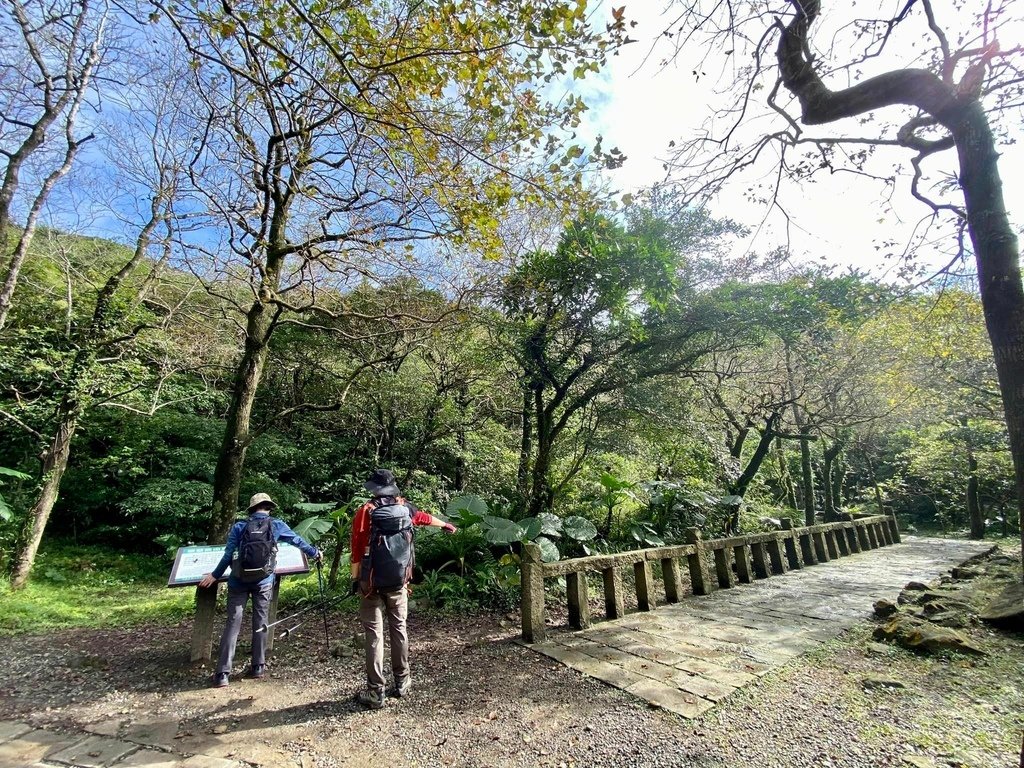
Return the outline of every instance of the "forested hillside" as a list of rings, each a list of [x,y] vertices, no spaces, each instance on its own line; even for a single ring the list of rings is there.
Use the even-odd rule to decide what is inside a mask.
[[[773,526],[780,516],[825,518],[884,509],[921,528],[1003,534],[1015,532],[1010,461],[977,298],[966,288],[902,293],[860,275],[829,270],[739,266],[716,256],[726,224],[701,217],[685,224],[633,211],[624,226],[597,216],[569,227],[551,250],[532,250],[463,295],[405,277],[324,293],[321,300],[346,307],[346,316],[310,323],[299,313],[283,312],[255,403],[240,495],[269,491],[296,524],[314,511],[339,509],[361,494],[364,475],[375,466],[392,467],[411,497],[442,512],[451,499],[471,493],[485,500],[491,512],[515,520],[545,512],[588,518],[599,533],[596,545],[620,548],[680,539],[684,527],[699,524],[709,536]],[[123,246],[47,230],[37,237],[2,345],[3,410],[7,420],[0,465],[26,474],[5,479],[4,555],[9,565],[39,487],[39,455],[71,380],[77,383],[81,414],[47,536],[153,554],[210,537],[215,473],[244,342],[235,299],[248,289],[242,280],[204,281],[172,265],[144,262],[128,289],[141,297],[119,302],[105,348],[86,366],[76,362],[96,304],[94,287],[131,255]]]
[[[335,541],[335,579],[350,514],[369,470],[390,467],[411,499],[470,524],[458,543],[420,561],[425,572],[446,563],[491,562],[529,538],[544,538],[548,557],[679,540],[685,527],[700,526],[706,537],[776,526],[781,517],[832,520],[851,513],[890,512],[918,528],[1008,536],[1019,530],[1009,438],[977,283],[970,270],[922,283],[875,277],[813,254],[743,249],[748,228],[675,186],[618,196],[600,174],[623,164],[622,152],[576,135],[587,104],[572,90],[630,41],[621,7],[604,26],[592,24],[585,3],[370,3],[279,15],[260,4],[111,7],[68,1],[62,10],[16,1],[4,19],[5,35],[19,43],[0,86],[6,168],[0,200],[0,468],[0,559],[15,588],[28,580],[40,544],[66,540],[161,556],[186,542],[220,542],[250,493],[268,492],[309,537]]]

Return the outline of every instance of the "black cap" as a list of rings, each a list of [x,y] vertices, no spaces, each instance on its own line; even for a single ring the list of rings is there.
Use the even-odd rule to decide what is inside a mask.
[[[394,474],[390,471],[385,469],[375,469],[364,484],[364,488],[375,496],[398,496],[400,492],[396,482]]]

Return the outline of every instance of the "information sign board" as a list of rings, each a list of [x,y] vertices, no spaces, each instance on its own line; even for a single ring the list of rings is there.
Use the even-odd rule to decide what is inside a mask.
[[[177,552],[167,586],[172,587],[188,586],[197,584],[205,574],[212,572],[219,562],[224,552],[224,546],[218,545],[181,546]],[[310,570],[306,556],[299,548],[281,541],[278,545],[277,563],[275,573],[279,575],[306,573]],[[230,572],[229,568],[219,581],[226,581]]]

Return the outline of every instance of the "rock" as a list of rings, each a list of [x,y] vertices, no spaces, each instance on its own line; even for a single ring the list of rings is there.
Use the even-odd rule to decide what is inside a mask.
[[[990,564],[1005,565],[1016,565],[1016,560],[1007,556],[1003,555],[997,555],[990,558],[989,561]]]
[[[1024,583],[1018,581],[1009,585],[987,605],[980,615],[981,620],[990,623],[1003,627],[1019,630],[1024,629]]]
[[[930,590],[918,593],[915,602],[928,610],[928,604],[933,603],[938,603],[943,606],[941,610],[948,610],[952,609],[973,612],[971,605],[964,600],[953,597],[947,593]]]
[[[336,643],[331,648],[331,655],[336,658],[348,658],[356,655],[356,651],[352,648],[342,643]]]
[[[961,629],[966,628],[970,623],[966,616],[949,611],[943,611],[941,612],[933,613],[927,617],[928,621],[934,624],[945,627]]]
[[[894,615],[899,610],[897,606],[888,600],[880,599],[873,604],[873,607],[875,615],[882,618],[886,618]]]
[[[905,689],[906,685],[901,681],[897,679],[889,677],[873,675],[869,675],[863,679],[862,683],[864,688],[868,690],[882,688]]]
[[[876,629],[874,633],[875,639],[893,642],[912,650],[922,650],[932,652],[952,651],[976,655],[985,655],[985,651],[974,645],[967,639],[953,629],[937,626],[907,615],[898,614],[886,625]]]
[[[961,600],[947,598],[940,601],[929,602],[921,606],[921,612],[926,618],[941,613],[954,612],[973,615],[975,612],[972,606]]]
[[[892,651],[891,647],[885,644],[876,642],[868,642],[865,647],[868,654],[875,655],[888,656]]]
[[[960,580],[968,580],[976,578],[984,572],[976,568],[961,566],[953,568],[951,572],[953,578]]]
[[[930,758],[919,755],[907,754],[902,756],[902,761],[916,768],[936,768],[936,763]]]
[[[212,734],[225,734],[228,730],[228,726],[225,724],[218,724],[211,729]]]
[[[906,584],[904,588],[905,591],[925,591],[929,589],[928,585],[918,581],[911,581]]]

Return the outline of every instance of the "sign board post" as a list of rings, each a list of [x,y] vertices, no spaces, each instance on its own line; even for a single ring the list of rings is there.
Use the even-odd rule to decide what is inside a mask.
[[[196,587],[195,606],[195,615],[191,646],[191,654],[190,658],[192,662],[209,661],[212,657],[212,650],[216,604],[219,583],[207,588]]]
[[[209,661],[212,657],[217,592],[220,583],[208,588],[197,587],[199,582],[205,574],[212,572],[224,554],[224,547],[220,545],[183,546],[178,549],[168,582],[168,587],[196,586],[196,612],[191,644],[191,662]],[[279,541],[274,585],[268,616],[268,623],[275,621],[281,579],[283,575],[308,573],[310,569],[305,553],[290,544]],[[271,633],[267,639],[267,651],[272,650],[274,637]],[[219,581],[227,581],[226,573]]]

